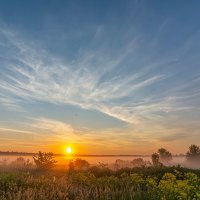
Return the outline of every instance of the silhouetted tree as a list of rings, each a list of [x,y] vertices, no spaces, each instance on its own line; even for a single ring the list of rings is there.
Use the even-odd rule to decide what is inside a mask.
[[[161,161],[164,162],[170,162],[172,159],[172,154],[170,152],[163,148],[159,148],[161,149],[158,149],[158,153]]]
[[[140,167],[145,166],[149,166],[152,164],[148,161],[143,160],[145,159],[139,158],[135,158],[137,159],[133,159],[130,163],[132,167]]]
[[[162,166],[162,163],[159,162],[159,154],[155,153],[153,153],[152,156],[152,160],[153,166],[158,167]]]
[[[69,171],[73,171],[75,168],[73,160],[69,161],[68,167],[69,169]]]
[[[98,165],[98,167],[103,168],[108,168],[108,164],[106,163],[99,162]]]
[[[195,163],[200,163],[200,147],[196,145],[194,145],[194,144],[190,146],[188,152],[186,153],[186,157],[188,161]]]
[[[38,155],[37,153],[34,157],[33,155],[33,159],[37,167],[42,170],[48,170],[54,167],[56,166],[54,165],[58,162],[54,159],[54,156],[52,152],[47,153],[41,152],[39,150]]]
[[[88,161],[87,163],[87,161],[83,159],[78,158],[74,161],[70,161],[69,165],[69,169],[74,170],[74,169],[79,170],[84,170],[88,169],[90,165]]]

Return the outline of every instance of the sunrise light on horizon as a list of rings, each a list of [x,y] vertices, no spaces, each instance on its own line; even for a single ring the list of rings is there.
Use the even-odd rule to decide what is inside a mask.
[[[73,153],[72,152],[72,149],[69,145],[66,149],[66,153],[69,154]]]

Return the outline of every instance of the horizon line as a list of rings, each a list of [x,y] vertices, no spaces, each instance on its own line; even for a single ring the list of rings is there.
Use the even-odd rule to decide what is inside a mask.
[[[70,154],[70,155],[59,153],[54,153],[52,152],[54,156],[58,156],[75,157],[149,157],[152,155],[150,154],[151,155],[145,154]],[[30,152],[25,152],[9,151],[0,151],[0,155],[4,154],[5,155],[11,154],[12,155],[34,155],[39,153],[37,152],[38,153]],[[185,154],[173,154],[175,155],[171,155],[175,157],[176,156],[185,156]],[[46,153],[50,153],[48,152],[43,152]]]

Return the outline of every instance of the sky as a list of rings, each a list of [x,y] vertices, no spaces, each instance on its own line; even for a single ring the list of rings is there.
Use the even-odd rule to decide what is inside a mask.
[[[158,148],[163,147],[174,153],[185,153],[191,143],[199,145],[200,139],[200,32],[200,1],[174,0],[163,1],[157,0],[87,0],[83,1],[75,0],[23,0],[19,1],[5,0],[0,0],[0,151],[25,151],[29,152],[50,151],[57,153],[62,153],[64,148],[69,145],[73,147],[75,153],[82,154],[149,154],[155,152]]]

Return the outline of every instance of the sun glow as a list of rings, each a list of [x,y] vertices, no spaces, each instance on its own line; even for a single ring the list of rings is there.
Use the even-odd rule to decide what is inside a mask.
[[[69,154],[73,153],[72,152],[72,148],[71,147],[67,147],[66,149],[66,153]]]

